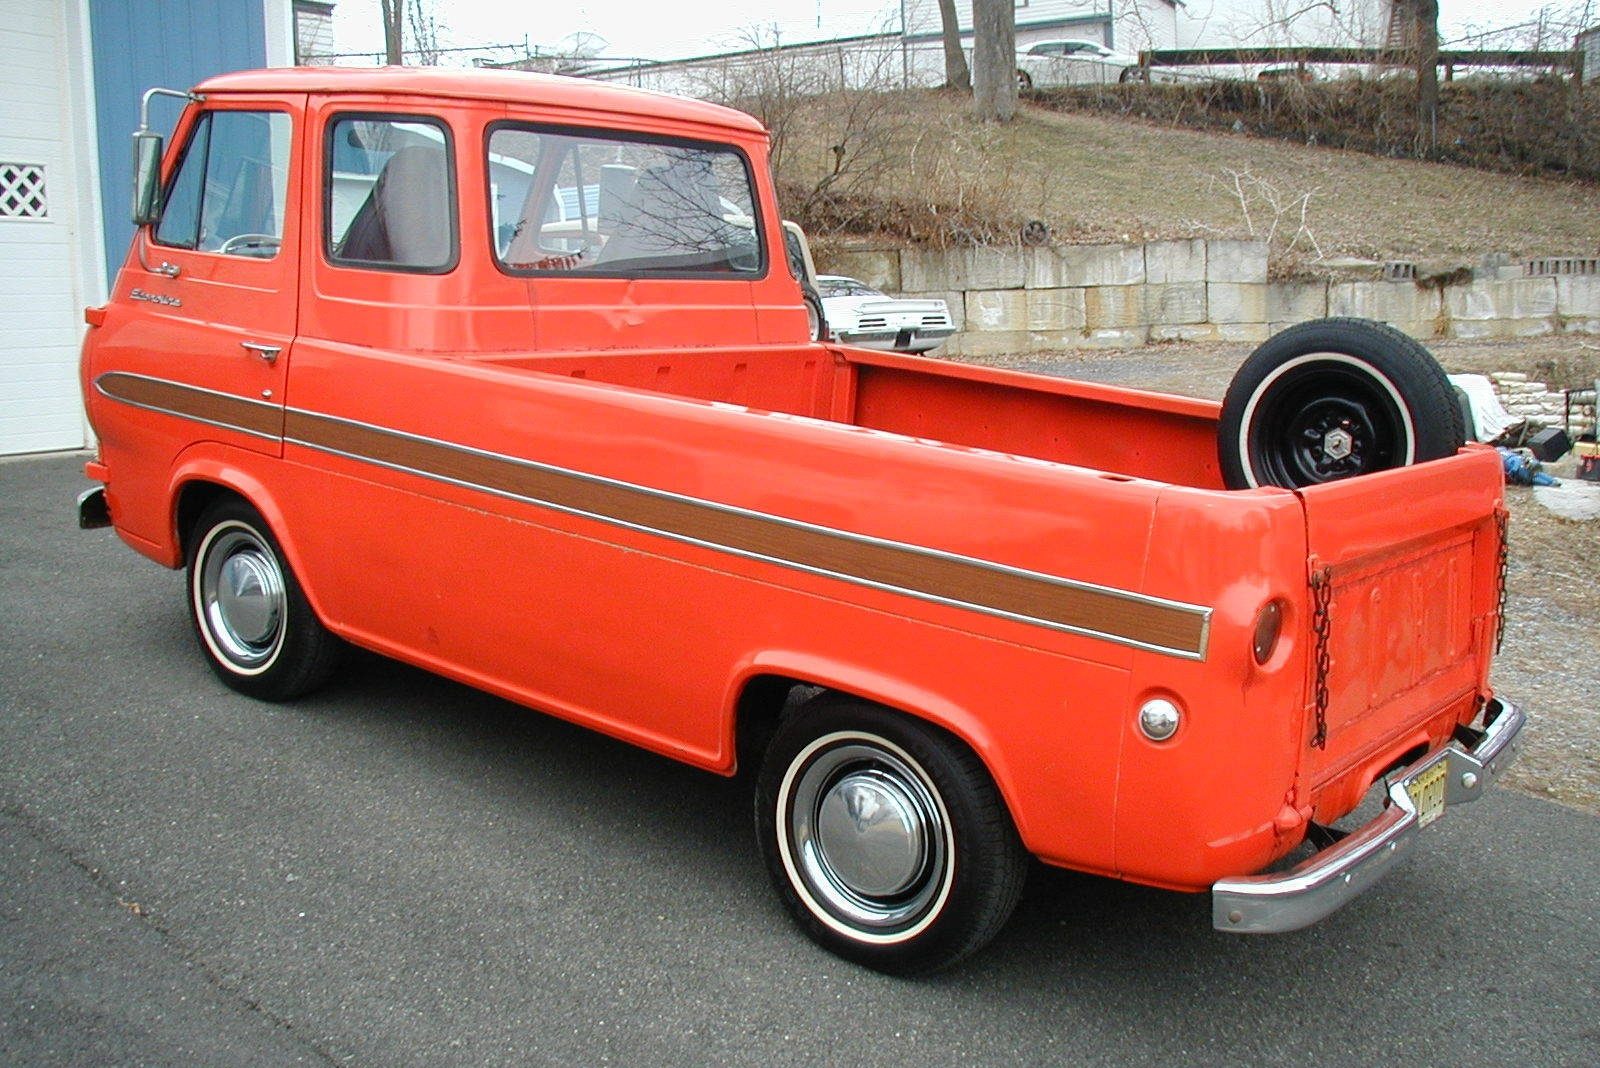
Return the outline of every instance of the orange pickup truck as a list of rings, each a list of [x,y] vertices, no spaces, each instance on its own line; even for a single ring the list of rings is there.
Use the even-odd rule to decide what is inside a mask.
[[[1211,897],[1220,931],[1284,931],[1314,922],[1368,887],[1445,807],[1478,797],[1509,757],[1523,716],[1487,684],[1503,602],[1504,513],[1497,455],[1452,439],[1430,453],[1405,374],[1369,375],[1408,355],[1401,337],[1342,321],[1308,324],[1265,345],[1234,417],[1216,403],[812,342],[768,173],[766,132],[746,115],[707,104],[576,80],[499,72],[289,70],[231,73],[195,87],[164,160],[160,137],[136,133],[135,240],[107,305],[88,309],[81,382],[100,445],[78,513],[166,568],[182,568],[200,649],[225,684],[266,700],[299,697],[327,678],[350,642],[723,775],[752,770],[757,835],[777,891],[805,931],[836,952],[879,969],[909,973],[948,964],[986,943],[1013,910],[1029,859]],[[1382,779],[1383,812],[1350,832],[1331,829]],[[1288,435],[1283,450],[1228,458],[1260,432]]]

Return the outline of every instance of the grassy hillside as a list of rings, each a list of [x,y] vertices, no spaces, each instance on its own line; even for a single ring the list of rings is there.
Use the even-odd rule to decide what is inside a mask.
[[[1035,217],[1047,221],[1059,241],[1087,241],[1211,235],[1266,237],[1275,219],[1280,270],[1324,257],[1410,258],[1439,263],[1467,263],[1483,252],[1584,255],[1600,254],[1600,185],[1570,180],[1520,177],[1451,165],[1394,159],[1223,132],[1175,128],[1138,119],[1053,111],[1025,104],[1013,124],[987,127],[969,121],[959,100],[940,94],[893,94],[866,123],[833,100],[813,100],[790,128],[780,169],[785,209],[821,235],[878,235],[940,244],[965,240],[1012,241],[1022,221]],[[847,148],[842,172],[820,196],[812,188],[831,171],[840,143]]]

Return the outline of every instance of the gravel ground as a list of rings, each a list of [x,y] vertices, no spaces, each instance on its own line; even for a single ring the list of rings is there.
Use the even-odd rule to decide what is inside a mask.
[[[1600,565],[1600,521],[1576,522],[1559,517],[1536,502],[1530,488],[1507,487],[1507,502],[1511,515],[1507,635],[1492,675],[1495,688],[1525,705],[1530,714],[1526,748],[1506,783],[1527,792],[1600,814]],[[1218,344],[1168,344],[1131,350],[1059,352],[967,361],[1219,400],[1251,346]],[[1569,336],[1495,341],[1441,341],[1429,345],[1449,372],[1521,371],[1557,386],[1576,386],[1600,376],[1600,340]],[[1550,468],[1558,476],[1571,473],[1573,458]]]

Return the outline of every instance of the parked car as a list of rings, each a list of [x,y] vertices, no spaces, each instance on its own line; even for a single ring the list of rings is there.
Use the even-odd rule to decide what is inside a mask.
[[[394,658],[723,776],[751,769],[756,837],[778,897],[807,935],[845,957],[888,972],[919,972],[955,961],[993,938],[1016,904],[1030,860],[1210,897],[1216,929],[1264,934],[1307,926],[1366,891],[1437,817],[1480,796],[1505,766],[1524,716],[1489,683],[1505,592],[1504,475],[1495,450],[1462,443],[1460,412],[1441,369],[1418,344],[1385,325],[1338,318],[1293,326],[1260,346],[1219,403],[814,341],[772,189],[767,130],[741,111],[597,82],[497,70],[292,68],[219,75],[190,92],[170,149],[147,127],[135,134],[134,239],[105,306],[89,308],[80,375],[98,446],[78,515],[164,567],[187,570],[184,598],[201,654],[226,686],[266,701],[305,696],[333,675],[346,643]],[[639,842],[695,838],[682,813],[640,811]],[[1389,805],[1349,832],[1329,830],[1381,780]],[[1407,906],[1415,926],[1430,924],[1433,886]],[[928,341],[925,324],[894,328],[894,341]],[[581,817],[562,849],[585,849]],[[1293,869],[1267,869],[1309,844]],[[649,879],[643,862],[616,877]]]
[[[947,304],[943,299],[909,299],[892,297],[853,278],[823,274],[817,278],[817,289],[821,297],[827,323],[833,337],[838,341],[862,347],[889,351],[924,352],[935,348],[956,331]]]
[[[1099,42],[1081,39],[1038,41],[1017,57],[1017,75],[1019,91],[1073,85],[1111,84],[1136,80],[1141,76],[1137,57],[1115,52]]]

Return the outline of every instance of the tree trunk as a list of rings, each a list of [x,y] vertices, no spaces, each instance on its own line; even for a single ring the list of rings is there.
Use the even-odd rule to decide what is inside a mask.
[[[973,59],[974,115],[981,121],[1010,121],[1017,109],[1017,92],[1014,0],[974,0],[974,48]]]
[[[404,0],[382,0],[381,5],[385,36],[386,64],[392,66],[402,65],[402,9]]]
[[[1417,109],[1416,151],[1420,155],[1432,155],[1436,147],[1437,135],[1438,81],[1438,0],[1414,0],[1417,65]]]
[[[954,0],[939,0],[944,55],[945,81],[946,87],[964,93],[970,91],[972,86],[970,73],[961,39],[959,21]]]

